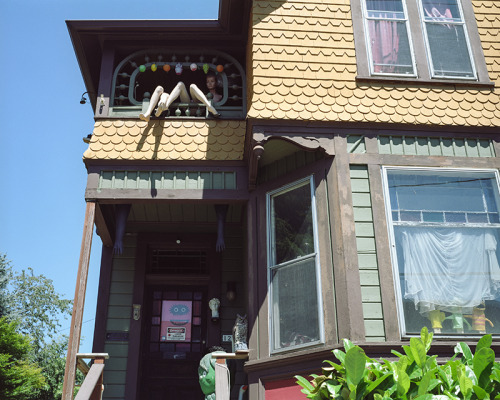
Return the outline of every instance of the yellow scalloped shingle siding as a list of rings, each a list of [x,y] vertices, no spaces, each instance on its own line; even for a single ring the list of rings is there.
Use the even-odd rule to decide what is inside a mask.
[[[242,160],[245,136],[246,121],[161,121],[147,123],[142,121],[134,120],[103,120],[96,122],[89,147],[82,157],[87,160],[93,159],[122,160]]]
[[[500,1],[484,0],[473,0],[474,6],[490,79],[495,83],[495,90],[485,89],[455,89],[450,86],[426,87],[397,84],[371,85],[367,83],[356,83],[356,63],[353,30],[349,0],[303,0],[277,1],[254,0],[250,43],[252,60],[248,64],[253,70],[253,83],[250,89],[250,108],[247,117],[265,119],[292,119],[301,120],[371,122],[494,127],[500,125],[500,100],[498,90],[500,83]]]

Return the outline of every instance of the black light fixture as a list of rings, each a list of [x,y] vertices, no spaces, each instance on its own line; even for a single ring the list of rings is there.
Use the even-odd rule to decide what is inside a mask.
[[[87,100],[85,97],[85,94],[88,94],[88,92],[84,92],[81,97],[80,102],[80,104],[86,104]]]

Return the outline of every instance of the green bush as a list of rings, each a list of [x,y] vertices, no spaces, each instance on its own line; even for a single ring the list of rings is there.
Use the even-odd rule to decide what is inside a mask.
[[[411,337],[409,346],[403,346],[405,355],[393,350],[392,353],[399,358],[395,362],[384,359],[374,360],[367,357],[363,349],[344,338],[344,352],[337,349],[332,351],[341,364],[326,360],[328,367],[324,367],[322,375],[311,375],[311,381],[301,376],[296,376],[297,382],[309,399],[320,400],[328,399],[347,400],[389,400],[393,399],[410,400],[437,400],[462,399],[466,400],[485,399],[500,400],[500,363],[495,362],[495,352],[491,349],[492,335],[485,335],[479,340],[474,355],[466,343],[459,342],[454,349],[456,354],[444,365],[437,364],[437,355],[431,356],[427,354],[431,346],[433,334],[423,327],[420,337]]]

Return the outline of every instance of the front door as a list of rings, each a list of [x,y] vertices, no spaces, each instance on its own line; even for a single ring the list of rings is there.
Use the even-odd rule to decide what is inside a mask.
[[[206,337],[207,329],[206,318],[208,306],[207,293],[207,286],[193,286],[184,284],[175,286],[159,285],[149,285],[145,287],[145,322],[143,326],[141,360],[142,368],[139,399],[144,400],[204,399],[198,381],[198,366],[200,360],[206,352]]]

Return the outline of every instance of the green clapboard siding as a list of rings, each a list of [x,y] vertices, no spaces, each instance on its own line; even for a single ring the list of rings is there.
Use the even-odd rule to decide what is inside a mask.
[[[278,178],[287,174],[304,166],[312,163],[318,160],[323,156],[321,152],[317,151],[313,152],[308,152],[300,150],[296,152],[259,168],[258,175],[258,182],[259,184]]]
[[[124,250],[122,255],[115,256],[113,260],[106,325],[106,332],[128,332],[130,329],[130,319],[132,312],[133,284],[135,268],[136,236],[125,236],[124,241]],[[103,399],[123,399],[125,394],[126,372],[128,352],[128,342],[118,342],[106,341],[104,347],[110,358],[106,361],[105,366],[104,381],[105,389],[103,393]],[[136,182],[143,186],[143,181],[138,180],[140,175],[138,173]],[[129,180],[125,184],[127,188],[131,188]]]
[[[376,246],[371,205],[369,178],[367,166],[361,165],[351,165],[350,173],[357,248],[363,310],[366,341],[384,341],[385,337],[379,276],[376,254]],[[414,151],[410,148],[416,149],[416,139],[403,142],[401,139],[397,144],[401,150],[406,147],[408,152]],[[382,141],[383,147],[389,144]]]
[[[98,191],[105,189],[166,189],[173,190],[196,189],[215,189],[232,190],[236,189],[236,172],[231,171],[217,172],[187,171],[101,171],[98,186]]]
[[[437,138],[425,137],[403,136],[379,136],[378,141],[379,153],[384,154],[438,156],[463,157],[495,157],[495,153],[492,141],[487,139],[465,138]]]
[[[366,152],[366,148],[365,144],[364,137],[363,135],[348,135],[347,138],[347,151],[350,153],[364,153]]]

